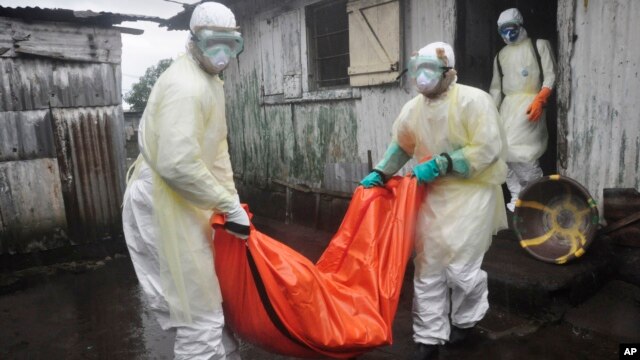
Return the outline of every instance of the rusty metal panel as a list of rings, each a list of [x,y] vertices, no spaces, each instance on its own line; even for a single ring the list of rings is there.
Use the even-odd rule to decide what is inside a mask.
[[[102,238],[121,233],[121,217],[120,206],[124,191],[124,122],[122,110],[120,106],[93,108],[53,108],[51,118],[62,185],[63,194],[70,235],[77,242],[84,242]]]
[[[61,103],[68,107],[101,106],[116,105],[121,104],[121,81],[120,64],[65,62],[49,59],[20,58],[0,58],[0,111],[18,111],[47,109],[52,96],[57,103]]]
[[[22,253],[53,248],[70,244],[66,236],[67,228],[58,167],[55,159],[45,158],[36,160],[0,162],[0,254],[15,253]]]
[[[55,152],[50,123],[46,117],[48,110],[38,110],[36,111],[12,112],[0,112],[0,162],[15,160],[24,160],[42,158],[55,158]]]
[[[570,103],[563,131],[567,138],[567,153],[565,174],[585,185],[600,204],[604,188],[640,188],[640,113],[637,100],[640,96],[640,50],[636,37],[640,30],[640,2],[632,0],[577,2],[575,7],[574,42],[570,48],[566,42],[562,43],[561,53],[566,52],[571,55]],[[559,33],[568,33],[566,27],[560,29]]]
[[[0,23],[10,23],[11,45],[12,50],[5,52],[2,56],[20,56],[20,54],[27,54],[52,58],[78,61],[95,62],[105,62],[117,64],[121,63],[121,50],[122,46],[120,32],[116,29],[51,22],[26,22],[19,19],[0,17]],[[6,25],[1,26],[6,29]]]

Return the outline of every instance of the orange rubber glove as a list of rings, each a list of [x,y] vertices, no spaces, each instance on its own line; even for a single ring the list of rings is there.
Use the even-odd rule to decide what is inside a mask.
[[[548,99],[552,92],[550,88],[546,87],[542,87],[542,88],[533,101],[529,106],[527,110],[528,119],[533,122],[538,121],[543,112],[543,108],[546,104]]]

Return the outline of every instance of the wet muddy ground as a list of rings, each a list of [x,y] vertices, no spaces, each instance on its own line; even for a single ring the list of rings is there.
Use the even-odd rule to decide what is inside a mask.
[[[172,359],[173,334],[161,330],[145,303],[129,258],[125,254],[97,262],[59,266],[56,271],[44,271],[34,281],[0,295],[0,359]],[[619,342],[640,342],[640,291],[637,286],[615,280],[607,283],[597,295],[553,318],[533,315],[518,315],[511,309],[495,305],[463,345],[456,347],[441,347],[439,359],[617,359]],[[411,300],[412,292],[410,278],[412,270],[410,265],[394,326],[394,344],[363,355],[357,359],[404,359],[411,351]],[[263,231],[287,239],[288,244],[313,260],[319,256],[330,235],[307,228],[258,220],[257,227]],[[241,343],[241,354],[244,359],[282,360],[291,358],[267,353],[246,343]]]

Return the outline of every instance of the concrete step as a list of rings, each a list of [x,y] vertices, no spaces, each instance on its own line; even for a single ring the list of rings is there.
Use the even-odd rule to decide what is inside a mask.
[[[520,313],[534,315],[542,315],[545,311],[551,315],[560,314],[570,306],[574,306],[584,301],[597,292],[611,277],[614,271],[612,264],[614,257],[610,245],[606,242],[596,238],[591,245],[584,256],[564,265],[559,265],[542,262],[534,258],[521,248],[515,235],[512,230],[504,230],[497,235],[485,257],[483,267],[489,276],[489,291],[490,301],[502,305]]]

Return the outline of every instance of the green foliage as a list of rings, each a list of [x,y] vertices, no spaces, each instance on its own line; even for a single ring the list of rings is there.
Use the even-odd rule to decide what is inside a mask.
[[[131,107],[130,111],[144,111],[149,96],[153,86],[160,75],[169,67],[172,62],[172,59],[162,59],[155,65],[148,68],[138,82],[133,85],[131,90],[125,94],[124,99]]]

